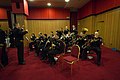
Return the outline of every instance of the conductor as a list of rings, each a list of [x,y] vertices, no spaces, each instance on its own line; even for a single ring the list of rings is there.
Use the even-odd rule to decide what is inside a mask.
[[[23,28],[20,27],[19,22],[18,24],[17,22],[16,27],[14,30],[15,41],[17,49],[18,63],[18,64],[23,65],[25,64],[24,57],[24,45],[23,40],[24,40],[23,36],[27,33],[28,33],[28,30],[24,31]]]

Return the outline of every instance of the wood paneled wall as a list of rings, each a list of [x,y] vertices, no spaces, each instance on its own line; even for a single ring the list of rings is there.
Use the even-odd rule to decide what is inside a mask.
[[[79,34],[82,30],[82,28],[88,28],[89,31],[86,33],[90,34],[94,32],[94,25],[95,27],[94,22],[95,16],[91,16],[86,18],[85,18],[81,20],[78,20],[78,32]]]
[[[102,35],[104,42],[104,43],[107,47],[114,48],[116,48],[120,50],[120,36],[119,38],[120,32],[120,21],[119,23],[120,19],[120,8],[118,8],[113,10],[100,14],[99,14],[95,16],[91,16],[78,21],[79,25],[78,29],[80,33],[82,27],[87,27],[89,30],[88,34],[89,33],[91,33],[98,29],[100,30],[99,32],[101,37]]]
[[[6,20],[0,20],[0,24],[3,31],[4,30],[5,32],[5,30],[9,30],[8,21]]]
[[[18,24],[19,22],[20,26],[25,25],[25,20],[27,20],[25,15],[21,14],[17,14],[16,16],[16,20]]]
[[[113,10],[112,10],[102,14],[96,16],[95,23],[95,28],[101,29],[100,30],[100,34],[103,38],[106,46],[110,47],[111,48],[116,48],[120,49],[120,37],[118,37],[120,34],[119,30],[120,32],[120,22],[119,24],[120,18],[120,8],[117,9]]]
[[[44,35],[45,33],[49,35],[52,30],[55,34],[55,31],[60,30],[60,28],[66,29],[65,28],[66,24],[67,25],[69,29],[70,27],[69,28],[70,24],[69,26],[70,22],[69,20],[27,20],[27,24],[29,32],[29,35],[30,37],[31,33],[35,33],[37,37],[38,35],[39,34],[37,33],[42,32]]]

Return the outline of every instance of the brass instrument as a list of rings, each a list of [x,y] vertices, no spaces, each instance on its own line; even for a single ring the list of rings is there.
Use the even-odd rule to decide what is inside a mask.
[[[90,46],[91,43],[99,41],[99,38],[95,39],[94,37],[94,39],[90,39],[83,45],[82,46],[83,50],[84,49],[89,46]]]
[[[84,45],[82,45],[83,50],[84,49],[90,45],[90,43],[91,39],[90,38],[87,42],[86,41]]]

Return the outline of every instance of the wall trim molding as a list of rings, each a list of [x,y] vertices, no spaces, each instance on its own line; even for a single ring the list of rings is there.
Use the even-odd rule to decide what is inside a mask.
[[[29,20],[71,20],[69,19],[26,19]]]
[[[8,19],[0,19],[0,21],[8,21]]]

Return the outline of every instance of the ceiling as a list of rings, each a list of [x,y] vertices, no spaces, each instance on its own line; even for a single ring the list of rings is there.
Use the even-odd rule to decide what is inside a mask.
[[[11,5],[11,0],[0,0],[0,6],[2,7],[6,7]]]
[[[71,0],[67,3],[66,4],[65,0],[31,0],[33,1],[29,0],[28,1],[29,8],[30,7],[47,7],[47,3],[49,2],[53,5],[50,7],[55,7],[68,8],[76,8],[74,9],[80,8],[84,5],[89,1],[91,0]],[[0,6],[3,7],[11,6],[11,0],[0,0]]]

